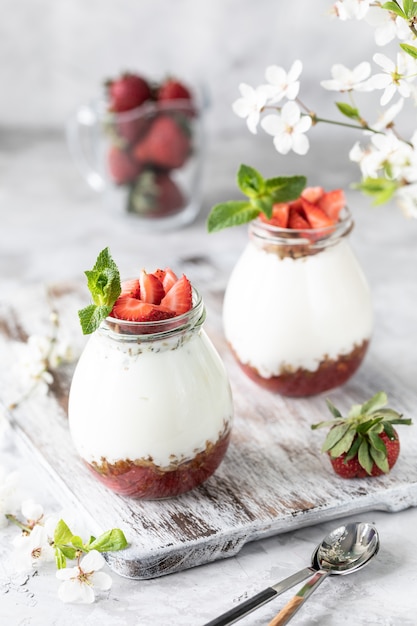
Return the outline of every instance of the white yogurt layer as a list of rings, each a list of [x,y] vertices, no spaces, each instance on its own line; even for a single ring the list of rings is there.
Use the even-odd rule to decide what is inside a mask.
[[[370,338],[372,327],[372,309],[369,289],[361,269],[347,242],[342,240],[336,244],[313,255],[297,258],[283,258],[259,248],[251,240],[233,271],[225,294],[223,315],[225,335],[240,362],[253,368],[264,378],[279,375],[283,367],[301,368],[315,372],[325,356],[334,359],[341,355],[349,354],[355,346]]]
[[[174,459],[186,460],[194,458],[197,453],[205,450],[207,442],[215,443],[232,418],[232,401],[230,388],[223,363],[203,330],[178,345],[178,338],[171,347],[159,342],[141,352],[136,343],[124,344],[103,337],[96,333],[90,338],[77,366],[72,383],[69,401],[69,421],[72,438],[80,456],[89,462],[99,461],[104,457],[110,464],[119,460],[152,459],[157,466],[168,466]]]

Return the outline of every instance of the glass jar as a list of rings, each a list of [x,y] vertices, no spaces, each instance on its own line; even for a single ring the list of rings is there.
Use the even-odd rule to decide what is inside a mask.
[[[202,327],[205,319],[205,306],[197,290],[193,287],[193,309],[174,318],[151,322],[128,322],[108,317],[88,341],[75,370],[69,395],[69,425],[72,438],[79,455],[100,481],[115,492],[136,498],[159,499],[178,495],[194,488],[212,475],[222,461],[229,444],[233,412],[231,390],[223,362]]]
[[[328,228],[305,230],[285,229],[270,225],[258,219],[249,225],[249,242],[232,273],[225,293],[223,314],[225,337],[239,364],[250,378],[269,390],[290,396],[308,396],[332,389],[345,383],[359,367],[367,350],[372,330],[372,310],[370,292],[363,273],[348,243],[348,236],[353,227],[353,220],[349,210],[344,208],[339,223]]]

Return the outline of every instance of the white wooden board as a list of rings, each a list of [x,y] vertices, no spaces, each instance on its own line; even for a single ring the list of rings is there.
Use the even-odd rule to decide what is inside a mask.
[[[315,398],[293,399],[280,397],[258,387],[244,375],[235,363],[225,344],[220,324],[221,293],[208,292],[204,294],[208,312],[206,329],[224,360],[231,380],[235,406],[235,420],[231,444],[225,459],[215,475],[194,491],[174,499],[146,502],[123,498],[109,491],[92,476],[77,457],[70,439],[66,413],[67,397],[73,366],[60,373],[52,391],[45,397],[31,397],[11,412],[7,410],[11,388],[15,385],[17,353],[29,334],[46,330],[51,301],[60,312],[61,322],[75,344],[82,346],[81,332],[78,327],[77,310],[86,303],[85,288],[77,284],[51,289],[47,300],[45,287],[36,286],[21,293],[12,303],[0,302],[0,399],[21,444],[26,446],[35,463],[44,468],[67,507],[69,503],[86,517],[95,534],[116,526],[124,530],[130,545],[125,551],[107,554],[110,567],[121,576],[139,579],[153,578],[234,555],[248,542],[350,514],[377,509],[395,512],[417,504],[417,426],[403,428],[401,457],[391,474],[378,478],[344,481],[333,474],[327,457],[319,452],[325,431],[312,431],[310,425],[329,417],[325,402],[326,395],[343,411],[383,389],[388,393],[390,405],[417,421],[417,391],[404,387],[389,369],[389,364],[379,362],[377,349],[365,362],[352,381],[339,390]]]

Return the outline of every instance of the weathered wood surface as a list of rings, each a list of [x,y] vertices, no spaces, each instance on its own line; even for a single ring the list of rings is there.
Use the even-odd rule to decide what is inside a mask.
[[[85,302],[85,291],[72,284],[66,289],[52,290],[47,299],[44,287],[33,287],[33,292],[21,294],[22,302],[0,303],[0,346],[2,361],[0,372],[0,398],[18,438],[32,456],[35,464],[44,467],[66,506],[72,506],[82,513],[96,533],[116,526],[123,529],[131,545],[125,551],[108,555],[109,566],[121,576],[143,579],[160,576],[236,554],[246,542],[354,513],[377,509],[395,512],[417,504],[417,430],[411,427],[402,439],[402,453],[394,471],[390,475],[379,478],[347,481],[333,475],[327,457],[320,452],[324,432],[311,430],[311,424],[329,417],[323,396],[306,399],[282,398],[259,388],[244,376],[234,362],[225,344],[220,324],[221,292],[209,291],[204,292],[208,313],[206,329],[224,360],[231,380],[235,406],[235,418],[232,441],[225,459],[215,475],[199,488],[178,498],[156,502],[142,502],[123,498],[110,492],[95,480],[78,459],[69,436],[66,409],[67,395],[73,368],[69,367],[58,377],[51,393],[46,396],[30,397],[12,412],[7,410],[11,388],[15,385],[17,353],[29,334],[44,332],[51,303],[59,310],[62,324],[78,347],[82,347],[76,312]],[[377,353],[368,357],[356,377],[343,388],[329,394],[333,402],[343,410],[383,389],[388,393],[390,404],[408,416],[415,417],[417,413],[417,392],[404,387],[391,371],[379,364]]]

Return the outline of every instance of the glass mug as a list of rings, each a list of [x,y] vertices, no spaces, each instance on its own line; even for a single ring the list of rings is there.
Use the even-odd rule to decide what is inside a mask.
[[[204,91],[200,89],[193,92],[193,100],[175,100],[160,102],[147,102],[137,108],[120,113],[110,112],[106,100],[96,100],[88,104],[81,105],[67,121],[66,130],[68,148],[77,167],[91,188],[103,194],[106,205],[135,216],[142,228],[149,230],[165,230],[182,227],[194,220],[200,211],[202,198],[201,192],[204,155],[204,117],[207,101]]]

